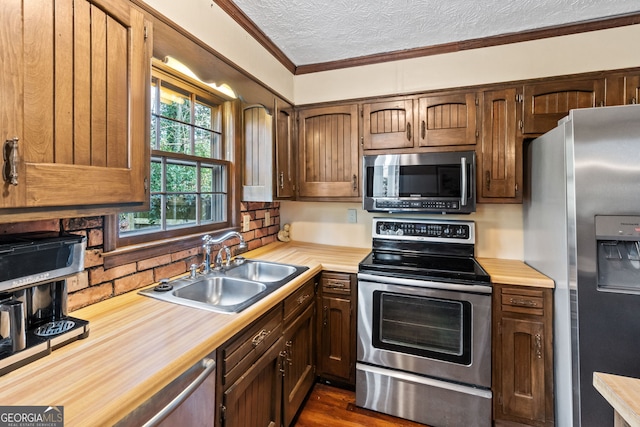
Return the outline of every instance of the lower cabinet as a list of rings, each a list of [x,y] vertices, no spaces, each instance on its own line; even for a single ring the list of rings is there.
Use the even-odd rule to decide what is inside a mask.
[[[494,284],[493,292],[493,384],[495,425],[505,425],[554,426],[552,326],[553,301],[552,289]]]
[[[321,284],[318,297],[318,375],[321,379],[331,382],[336,382],[355,387],[356,328],[356,318],[355,314],[356,300],[356,278],[355,274],[328,272],[322,272],[321,277]]]
[[[284,339],[285,341],[283,379],[283,425],[286,427],[290,426],[296,414],[303,403],[305,398],[315,382],[316,367],[315,324],[315,281],[310,281],[297,292],[286,299],[284,303],[285,321]]]
[[[232,338],[218,349],[217,409],[216,425],[222,427],[289,427],[315,380],[315,280],[310,280],[266,314]]]

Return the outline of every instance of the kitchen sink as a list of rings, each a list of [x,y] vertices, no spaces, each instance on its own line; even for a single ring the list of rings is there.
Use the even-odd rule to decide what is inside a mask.
[[[227,271],[227,276],[236,277],[259,282],[277,282],[293,274],[296,270],[295,266],[273,263],[270,262],[246,260],[240,265]]]
[[[176,297],[183,298],[219,307],[228,307],[243,303],[266,289],[266,285],[262,283],[223,276],[216,276],[197,281],[172,292]]]
[[[196,277],[186,277],[163,283],[157,286],[140,290],[140,294],[164,301],[215,312],[232,314],[240,312],[263,298],[306,271],[308,267],[284,264],[255,260],[245,260],[239,258],[223,269],[215,269],[205,274],[196,274]]]

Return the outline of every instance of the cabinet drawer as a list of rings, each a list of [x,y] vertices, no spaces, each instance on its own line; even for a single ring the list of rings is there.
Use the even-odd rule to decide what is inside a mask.
[[[296,315],[300,313],[314,300],[315,288],[315,278],[308,281],[296,291],[284,300],[284,320],[285,324],[291,319],[295,318]]]
[[[340,294],[351,294],[351,279],[350,274],[346,273],[322,273],[322,288],[323,292],[335,293]]]
[[[502,311],[536,315],[544,315],[544,304],[543,291],[534,289],[503,288],[501,297]]]
[[[282,316],[281,305],[273,310],[244,331],[237,338],[233,338],[228,345],[225,345],[222,350],[222,384],[232,384],[239,377],[282,335]]]

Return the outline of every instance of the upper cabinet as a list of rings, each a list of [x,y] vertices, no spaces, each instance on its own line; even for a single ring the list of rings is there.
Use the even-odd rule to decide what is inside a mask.
[[[413,147],[415,138],[413,122],[413,101],[410,99],[400,99],[400,100],[372,103],[366,103],[362,105],[363,127],[363,148],[366,150],[408,148]]]
[[[457,94],[423,97],[419,99],[419,128],[417,138],[421,147],[453,146],[458,145],[474,145],[479,137],[478,126],[479,121],[476,107],[478,102],[475,92]]]
[[[101,209],[118,206],[131,210],[148,207],[149,145],[147,136],[149,131],[148,96],[150,80],[151,30],[142,13],[125,0],[80,0],[23,2],[19,0],[5,0],[0,5],[0,88],[3,98],[0,108],[0,128],[3,146],[3,190],[0,199],[0,216],[8,220],[38,218],[35,208],[48,208],[46,213],[73,208],[75,214],[82,213],[93,205],[101,205]]]
[[[524,105],[522,130],[524,134],[542,134],[557,126],[557,121],[568,115],[570,109],[597,107],[605,105],[605,78],[596,78],[594,79],[576,79],[552,81],[530,84],[525,84],[523,90],[523,99]]]
[[[276,101],[276,111],[275,115],[276,125],[276,172],[275,176],[276,196],[280,199],[290,199],[294,197],[295,193],[295,165],[294,158],[295,155],[292,136],[293,113],[290,108],[281,108]]]
[[[298,166],[299,198],[327,198],[343,200],[357,200],[360,195],[360,154],[358,140],[358,104],[350,104],[304,109],[298,112]]]
[[[253,105],[243,108],[243,151],[244,156],[242,181],[243,201],[250,201],[269,202],[273,200],[273,117],[263,105]]]
[[[517,126],[516,89],[511,88],[484,92],[482,98],[482,135],[481,142],[476,149],[477,155],[477,192],[478,202],[491,202],[495,203],[516,202],[522,202],[522,139],[518,137]]]

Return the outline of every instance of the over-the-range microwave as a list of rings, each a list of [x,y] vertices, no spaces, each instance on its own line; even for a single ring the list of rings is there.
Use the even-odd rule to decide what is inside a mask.
[[[404,212],[468,214],[476,211],[476,192],[475,177],[476,159],[474,151],[461,151],[459,152],[437,152],[405,154],[364,155],[363,160],[363,209],[373,212]]]

